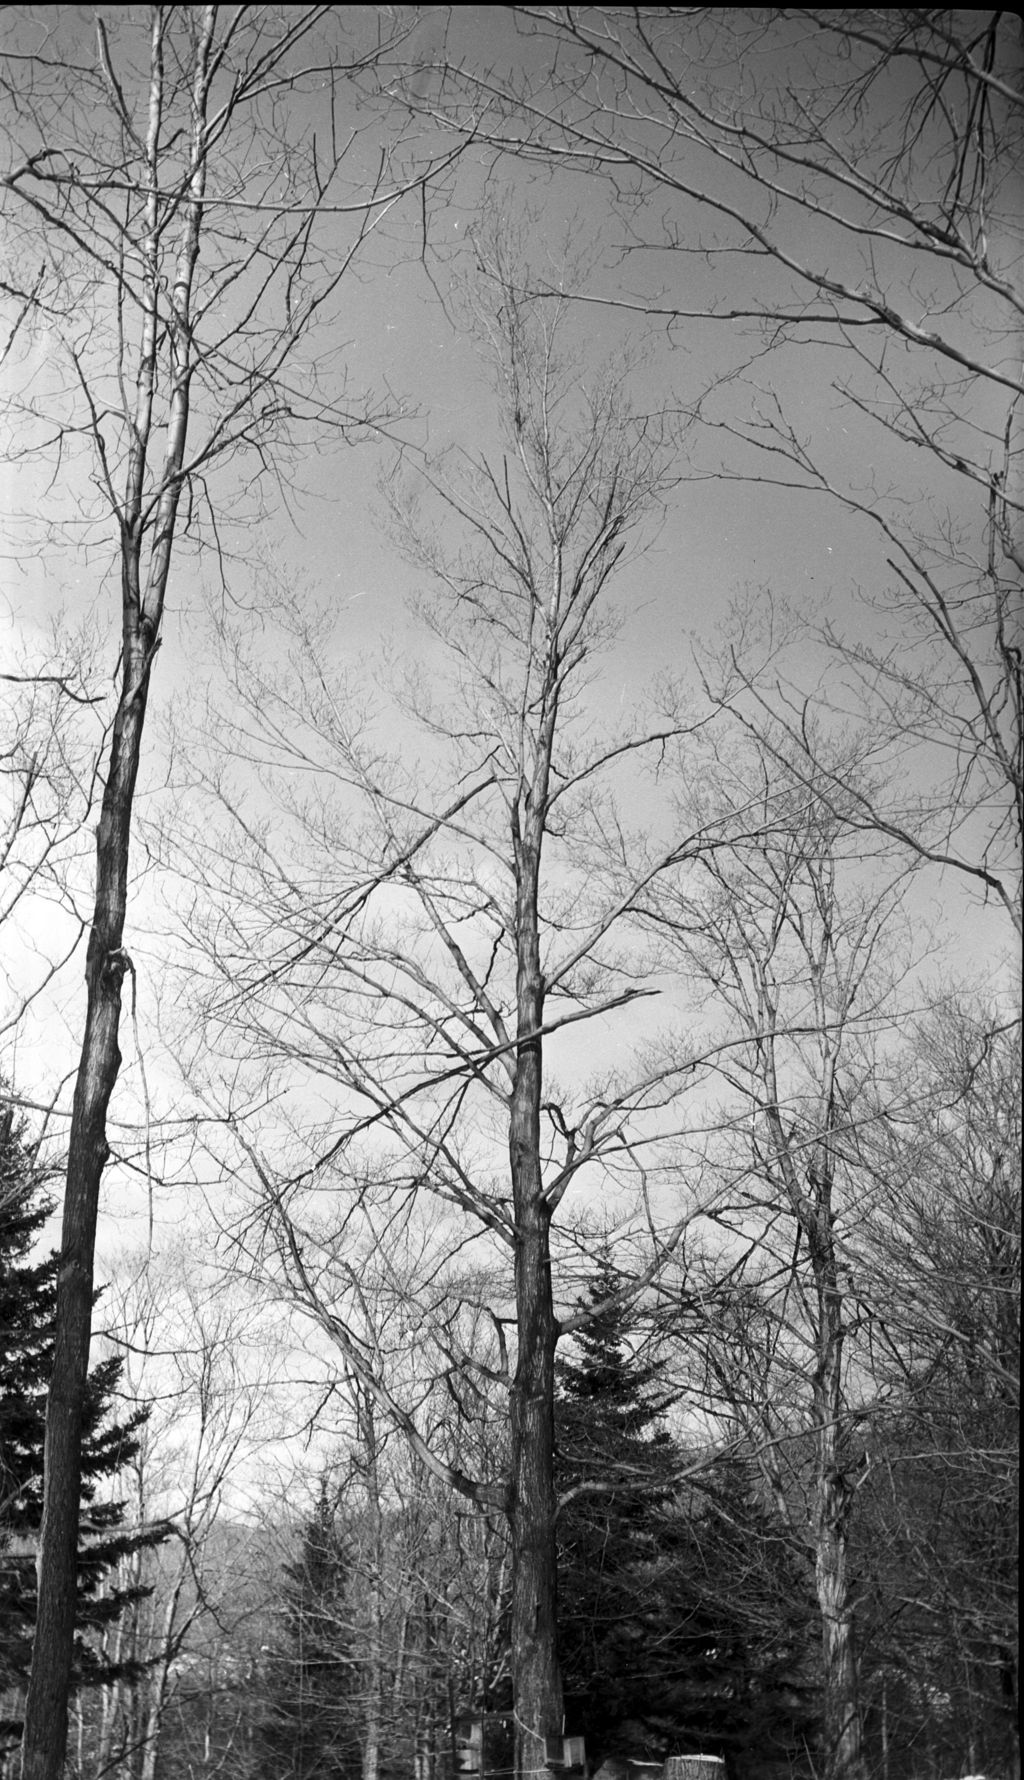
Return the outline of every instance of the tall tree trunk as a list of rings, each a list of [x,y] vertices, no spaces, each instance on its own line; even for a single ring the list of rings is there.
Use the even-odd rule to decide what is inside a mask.
[[[845,1341],[844,1300],[837,1262],[834,1222],[835,1165],[832,1136],[838,1121],[834,1054],[827,1055],[823,1068],[821,1132],[809,1162],[799,1144],[795,1151],[779,1112],[779,1088],[771,1049],[766,1085],[770,1101],[767,1117],[784,1186],[804,1242],[814,1285],[814,1369],[811,1394],[811,1427],[814,1443],[814,1470],[812,1527],[816,1588],[821,1628],[824,1702],[825,1780],[868,1780],[863,1745],[853,1608],[848,1573],[849,1528],[853,1492],[846,1474],[842,1432],[846,1418],[843,1375]]]
[[[815,1520],[815,1563],[817,1591],[822,1627],[827,1780],[866,1780],[853,1623],[847,1565],[848,1545],[847,1529],[849,1485],[838,1470],[826,1470],[819,1476]]]
[[[512,1462],[510,1520],[512,1551],[512,1663],[516,1725],[516,1775],[522,1780],[545,1769],[545,1738],[561,1733],[563,1716],[561,1679],[557,1656],[557,1572],[556,1568],[553,1411],[554,1367],[554,1322],[551,1299],[547,1215],[541,1210],[530,1219],[531,1228],[520,1230],[521,1276],[517,1297],[519,1350],[511,1403]]]
[[[122,986],[127,964],[123,943],[132,803],[141,750],[150,660],[137,626],[126,625],[122,693],[112,736],[110,761],[98,829],[95,909],[86,960],[87,1003],[86,1028],[73,1104],[56,1303],[54,1361],[48,1401],[44,1458],[45,1495],[38,1564],[38,1608],[25,1718],[23,1780],[59,1780],[66,1748],[76,1609],[82,1430],[86,1396],[94,1287],[93,1267],[100,1182],[108,1154],[106,1123],[108,1104],[122,1062],[118,1041]]]
[[[818,1168],[809,1170],[808,1184],[813,1194],[813,1206],[805,1205],[803,1219],[817,1298],[817,1353],[813,1392],[816,1456],[814,1523],[816,1586],[821,1620],[824,1681],[826,1780],[868,1780],[863,1748],[853,1609],[848,1572],[849,1531],[853,1492],[846,1473],[841,1431],[844,1419],[843,1363],[845,1336],[843,1296],[837,1268],[833,1222],[833,1164],[828,1143],[834,1118],[834,1090],[830,1083],[826,1128]]]
[[[519,1037],[510,1114],[510,1156],[515,1224],[515,1282],[518,1350],[510,1404],[511,1460],[509,1515],[512,1551],[511,1649],[515,1716],[515,1770],[518,1780],[544,1771],[546,1737],[559,1735],[563,1727],[562,1685],[557,1655],[557,1574],[554,1471],[554,1363],[557,1331],[553,1307],[550,1250],[550,1211],[545,1199],[541,1163],[540,1125],[544,989],[539,946],[538,893],[547,747],[541,743],[541,769],[523,813],[523,832],[515,832],[517,875],[517,1030]]]
[[[184,1567],[164,1609],[161,1626],[155,1640],[159,1654],[150,1671],[143,1710],[140,1714],[142,1753],[140,1780],[155,1780],[165,1714],[167,1708],[172,1665],[181,1642],[175,1635],[176,1620],[185,1577]]]
[[[127,1720],[130,1726],[136,1716],[131,1689],[127,1687],[123,1679],[116,1679],[102,1687],[100,1715],[96,1738],[96,1764],[98,1773],[106,1773],[114,1767],[114,1736],[119,1721]],[[127,1661],[137,1661],[139,1643],[138,1630],[141,1602],[136,1599],[128,1612],[122,1614],[114,1627],[105,1631],[101,1645],[101,1653],[104,1660],[119,1668]],[[136,1550],[118,1565],[118,1586],[128,1589],[137,1589],[141,1582],[142,1551]],[[131,1742],[132,1734],[130,1729],[125,1740]],[[142,1515],[137,1518],[142,1525]]]
[[[190,47],[192,126],[190,164],[164,339],[167,396],[166,433],[145,578],[142,569],[154,404],[158,386],[160,276],[157,262],[167,8],[152,9],[148,150],[149,186],[143,254],[147,267],[125,494],[120,516],[122,682],[98,827],[95,901],[86,961],[87,1011],[72,1111],[55,1316],[54,1362],[48,1398],[44,1459],[44,1504],[38,1564],[38,1607],[23,1740],[23,1780],[60,1780],[66,1748],[74,1646],[82,1436],[91,1334],[96,1226],[102,1174],[108,1157],[107,1112],[122,1060],[118,1040],[123,978],[131,964],[123,947],[133,801],[142,748],[151,667],[159,640],[182,486],[193,366],[192,287],[199,254],[206,175],[206,118],[216,6],[203,7]]]
[[[369,1590],[366,1665],[365,1718],[361,1768],[363,1780],[378,1780],[382,1741],[384,1692],[383,1525],[379,1455],[374,1402],[356,1382],[357,1421],[364,1448],[370,1532]]]

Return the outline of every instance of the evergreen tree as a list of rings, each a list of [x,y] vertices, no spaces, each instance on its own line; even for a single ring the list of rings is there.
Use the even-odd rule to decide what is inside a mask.
[[[359,1772],[360,1760],[354,1695],[358,1673],[347,1597],[351,1566],[344,1536],[338,1525],[337,1504],[324,1477],[316,1509],[306,1527],[299,1559],[284,1568],[285,1590],[279,1645],[269,1664],[267,1711],[259,1737],[262,1760],[259,1771],[269,1780],[352,1780]]]
[[[761,1500],[752,1461],[734,1453],[719,1453],[690,1481],[677,1497],[672,1534],[677,1602],[697,1626],[702,1622],[711,1634],[688,1676],[672,1691],[684,1737],[676,1742],[680,1753],[702,1749],[724,1756],[732,1773],[746,1777],[814,1771],[811,1757],[819,1737],[817,1646],[811,1574],[794,1555],[790,1538]]]
[[[585,1724],[589,1744],[615,1741],[615,1727],[635,1715],[642,1657],[630,1647],[643,1640],[641,1582],[658,1564],[658,1513],[672,1498],[677,1453],[661,1422],[669,1401],[657,1389],[659,1368],[639,1365],[627,1352],[628,1312],[608,1301],[624,1282],[606,1255],[588,1289],[593,1317],[575,1339],[579,1360],[559,1360],[556,1414],[560,1496],[570,1496],[559,1514],[559,1644],[570,1729]]]
[[[9,1104],[0,1108],[0,1693],[7,1705],[0,1719],[0,1747],[21,1735],[16,1703],[27,1678],[35,1620],[36,1586],[35,1556],[42,1515],[42,1481],[46,1394],[52,1357],[57,1255],[34,1256],[52,1206],[46,1196],[46,1176]],[[96,1366],[90,1373],[83,1459],[82,1532],[79,1551],[75,1681],[78,1686],[101,1683],[131,1673],[131,1665],[112,1666],[98,1655],[90,1636],[115,1620],[149,1590],[106,1586],[112,1570],[122,1557],[162,1542],[169,1530],[161,1525],[142,1531],[124,1529],[125,1503],[96,1501],[97,1493],[135,1454],[148,1411],[138,1411],[122,1423],[111,1419],[111,1406],[123,1366],[115,1357]]]
[[[703,1752],[725,1756],[733,1774],[765,1773],[802,1755],[813,1717],[800,1677],[807,1632],[806,1583],[796,1577],[740,1463],[714,1459],[695,1470],[700,1455],[686,1455],[663,1425],[672,1400],[658,1363],[643,1364],[630,1352],[631,1310],[612,1301],[625,1282],[606,1255],[588,1288],[594,1315],[576,1339],[579,1359],[560,1362],[557,1413],[561,1495],[568,1498],[560,1514],[559,1631],[569,1729],[585,1734],[590,1761],[617,1754],[661,1760],[666,1754]]]

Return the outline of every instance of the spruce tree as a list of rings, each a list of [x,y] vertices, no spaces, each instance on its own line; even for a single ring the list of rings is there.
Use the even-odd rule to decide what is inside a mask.
[[[351,1564],[343,1533],[338,1524],[337,1501],[324,1477],[317,1506],[304,1531],[298,1560],[284,1567],[284,1594],[278,1643],[267,1670],[267,1709],[258,1739],[261,1751],[260,1773],[268,1780],[354,1780],[360,1769],[355,1693],[358,1670],[354,1651],[348,1590]]]
[[[795,1556],[789,1536],[760,1498],[755,1466],[745,1454],[718,1451],[676,1496],[673,1532],[679,1603],[709,1627],[713,1639],[675,1693],[676,1711],[686,1734],[680,1753],[701,1747],[725,1757],[731,1773],[745,1778],[813,1772],[810,1756],[820,1735],[817,1656],[812,1579],[808,1568]]]
[[[0,1695],[5,1700],[0,1720],[0,1750],[22,1733],[17,1707],[28,1673],[35,1619],[37,1547],[42,1515],[42,1484],[46,1394],[51,1364],[58,1255],[35,1252],[52,1207],[46,1193],[46,1174],[10,1104],[0,1104]],[[83,1455],[82,1530],[79,1551],[75,1660],[76,1686],[95,1685],[132,1673],[132,1664],[110,1665],[97,1652],[93,1636],[116,1620],[149,1590],[106,1586],[111,1572],[121,1558],[161,1542],[170,1530],[160,1524],[143,1531],[125,1528],[125,1503],[96,1501],[98,1491],[134,1457],[148,1410],[139,1410],[121,1423],[110,1416],[122,1366],[115,1357],[99,1364],[90,1372]]]
[[[636,1313],[613,1299],[625,1281],[606,1254],[587,1289],[593,1317],[574,1339],[579,1358],[560,1362],[557,1420],[560,1495],[566,1500],[559,1516],[559,1633],[569,1730],[584,1734],[591,1762],[613,1755],[650,1759],[699,1752],[723,1756],[732,1774],[765,1774],[802,1757],[813,1716],[802,1682],[808,1619],[805,1579],[797,1577],[743,1466],[725,1458],[683,1450],[664,1426],[672,1401],[659,1362],[642,1363],[630,1348]]]
[[[627,1351],[630,1316],[624,1307],[608,1302],[624,1283],[608,1256],[602,1257],[588,1290],[594,1315],[574,1340],[580,1358],[559,1360],[556,1414],[560,1496],[570,1496],[559,1515],[559,1645],[569,1716],[585,1719],[590,1740],[602,1740],[635,1711],[640,1653],[634,1659],[630,1646],[642,1637],[640,1598],[642,1579],[658,1562],[657,1513],[671,1497],[677,1454],[662,1424],[668,1400],[658,1389],[658,1366],[641,1366]]]

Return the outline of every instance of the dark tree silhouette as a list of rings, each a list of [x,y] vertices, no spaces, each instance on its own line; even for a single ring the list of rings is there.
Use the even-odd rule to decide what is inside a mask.
[[[734,1774],[770,1773],[776,1761],[787,1768],[805,1751],[815,1715],[805,1659],[811,1644],[811,1600],[756,1497],[748,1468],[736,1457],[686,1451],[664,1425],[674,1396],[665,1386],[662,1363],[644,1361],[635,1353],[636,1310],[623,1295],[625,1280],[606,1253],[587,1291],[595,1314],[576,1339],[579,1359],[560,1361],[557,1419],[562,1505],[559,1521],[560,1646],[569,1727],[584,1734],[590,1761],[613,1755],[659,1759],[665,1755],[704,1752],[724,1756]]]
[[[259,1772],[274,1780],[350,1780],[360,1769],[358,1720],[354,1698],[360,1678],[349,1604],[350,1557],[338,1521],[338,1503],[324,1478],[316,1507],[305,1529],[301,1551],[295,1562],[284,1567],[285,1591],[279,1644],[270,1663],[267,1713],[259,1735],[262,1757]]]
[[[17,1702],[27,1680],[36,1615],[36,1553],[42,1516],[46,1387],[52,1362],[58,1256],[36,1254],[41,1233],[53,1208],[46,1191],[49,1172],[40,1166],[27,1134],[9,1107],[0,1111],[0,1690],[9,1702],[0,1722],[0,1746],[22,1734]],[[101,1488],[134,1456],[149,1411],[141,1409],[122,1422],[111,1418],[122,1364],[115,1356],[92,1368],[87,1381],[78,1555],[76,1629],[73,1676],[76,1686],[101,1684],[129,1673],[132,1664],[113,1665],[101,1658],[91,1636],[117,1620],[146,1590],[109,1586],[108,1577],[123,1556],[162,1542],[168,1530],[160,1523],[144,1529],[125,1529],[125,1504],[117,1501],[96,1501]]]

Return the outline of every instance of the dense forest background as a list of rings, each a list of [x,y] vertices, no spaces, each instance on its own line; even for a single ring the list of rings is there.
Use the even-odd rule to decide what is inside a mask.
[[[24,1780],[441,1780],[465,1716],[508,1720],[500,1761],[518,1776],[557,1769],[563,1735],[585,1737],[588,1766],[719,1755],[730,1780],[1009,1780],[1018,1773],[1016,1620],[1020,1226],[1021,472],[1021,36],[1009,14],[940,10],[186,7],[5,8],[0,22],[4,551],[0,866],[0,1772]]]

